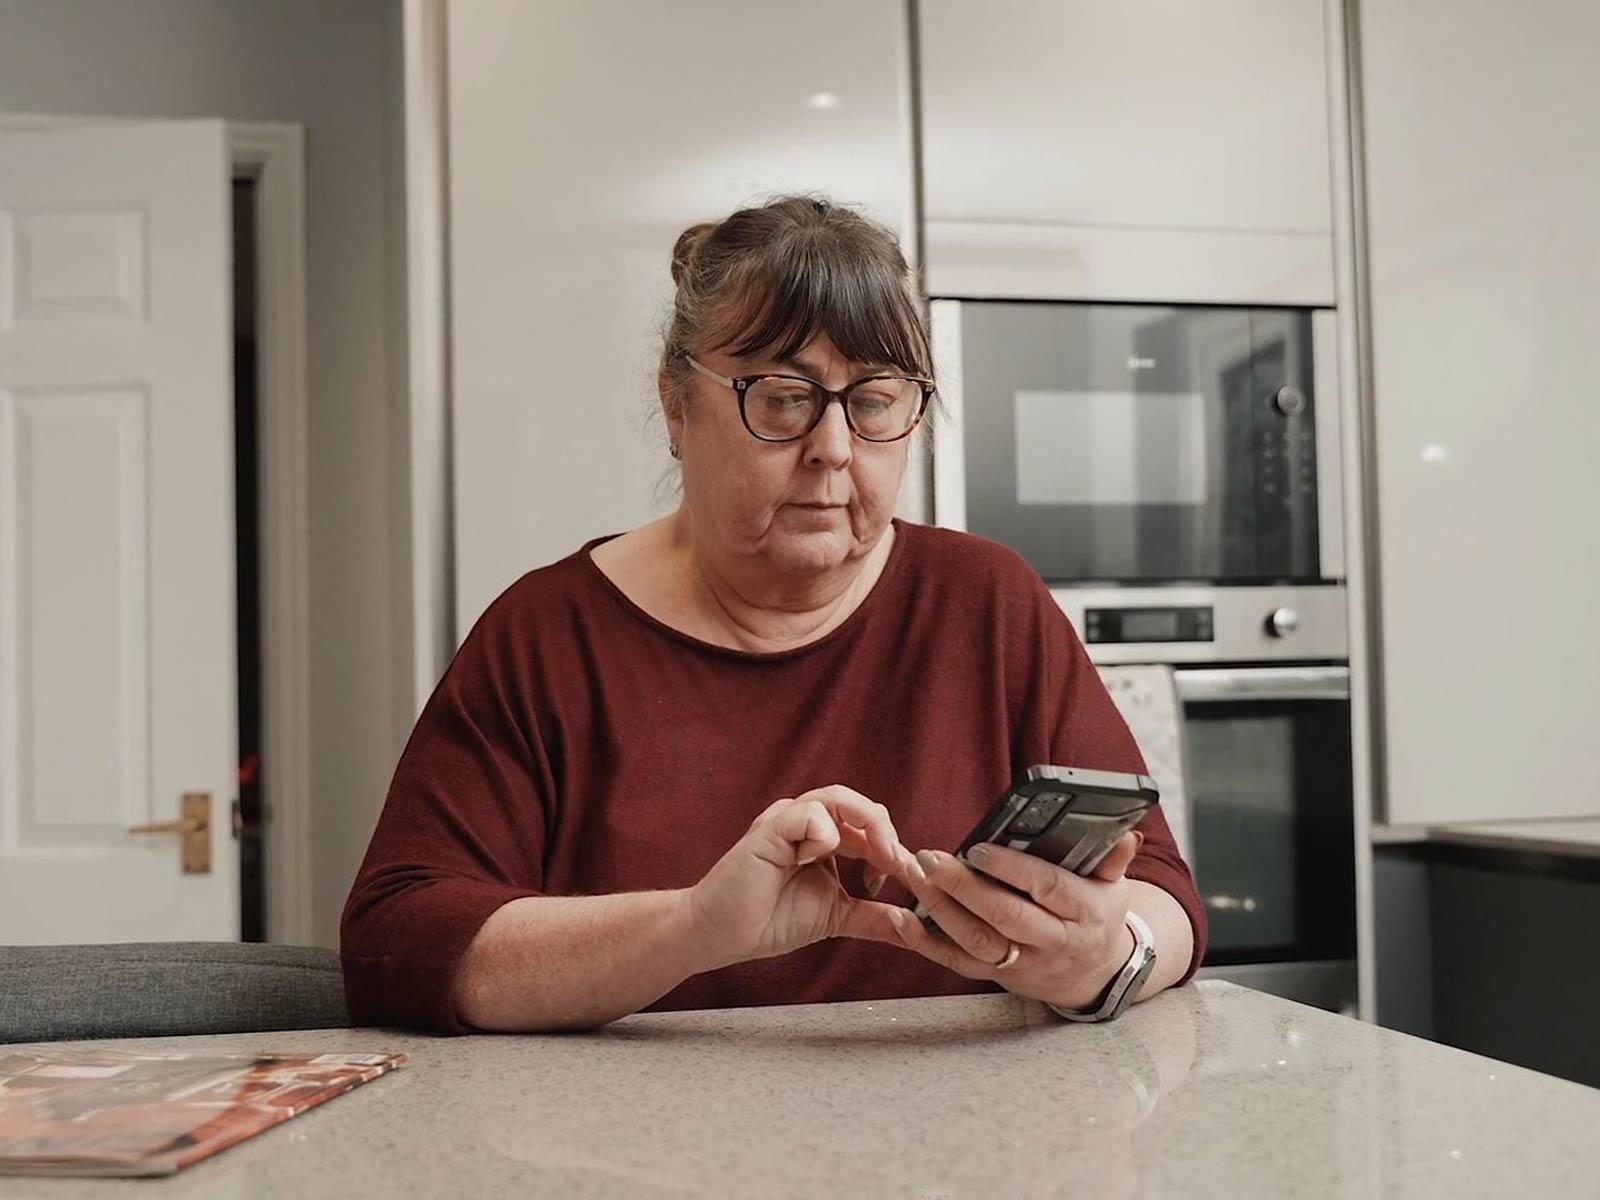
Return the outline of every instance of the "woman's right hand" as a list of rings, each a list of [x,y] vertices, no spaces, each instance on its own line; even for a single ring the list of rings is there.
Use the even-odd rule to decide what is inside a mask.
[[[852,897],[841,884],[835,860],[842,855],[866,860],[868,887],[875,893],[889,874],[907,882],[914,858],[900,842],[886,808],[844,785],[833,785],[775,802],[754,819],[748,831],[689,892],[689,908],[710,953],[721,965],[779,955],[829,937],[852,936],[901,945],[894,929],[905,910],[898,906]]]

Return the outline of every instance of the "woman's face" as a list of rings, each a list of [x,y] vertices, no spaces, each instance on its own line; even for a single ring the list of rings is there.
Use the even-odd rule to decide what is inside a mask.
[[[905,468],[909,439],[879,444],[856,438],[849,430],[841,403],[830,403],[817,427],[799,440],[777,443],[759,441],[743,426],[735,390],[692,372],[689,402],[679,414],[667,405],[669,430],[681,453],[685,502],[695,536],[717,554],[760,564],[788,577],[821,574],[868,553],[877,542],[894,513]],[[742,358],[714,350],[695,355],[698,362],[728,377],[774,372],[804,375],[836,391],[884,366],[846,361],[825,333],[818,333],[790,359]]]

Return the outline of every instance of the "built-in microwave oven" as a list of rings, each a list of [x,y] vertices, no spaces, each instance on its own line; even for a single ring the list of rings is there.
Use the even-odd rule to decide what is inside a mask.
[[[1051,584],[1157,585],[1178,582],[1233,586],[1312,585],[1343,578],[1341,471],[1332,310],[936,299],[930,311],[945,411],[934,423],[934,500],[937,522],[992,538],[1018,549]]]

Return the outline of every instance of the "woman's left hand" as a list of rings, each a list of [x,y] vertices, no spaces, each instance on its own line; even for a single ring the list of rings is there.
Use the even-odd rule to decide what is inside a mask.
[[[994,980],[1013,992],[1072,1009],[1091,1005],[1133,951],[1133,938],[1124,921],[1130,892],[1124,873],[1142,841],[1142,835],[1130,831],[1118,843],[1088,878],[1026,853],[988,842],[970,849],[965,862],[943,851],[921,851],[917,857],[926,881],[912,880],[911,888],[944,932],[933,933],[909,910],[900,910],[895,923],[902,945],[968,978]],[[998,968],[1014,942],[1020,953],[1010,966]]]

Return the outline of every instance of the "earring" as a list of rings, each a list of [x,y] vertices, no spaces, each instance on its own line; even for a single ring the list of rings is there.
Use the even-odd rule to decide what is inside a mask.
[[[678,445],[675,443],[669,443],[669,454],[675,459],[681,459],[681,454]]]

